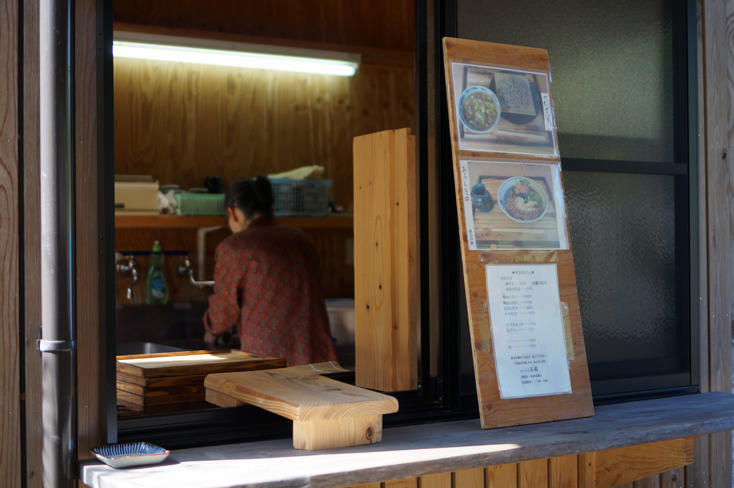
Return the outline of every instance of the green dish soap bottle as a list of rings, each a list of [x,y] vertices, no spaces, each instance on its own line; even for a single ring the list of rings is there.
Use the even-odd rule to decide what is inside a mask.
[[[150,256],[150,266],[147,277],[146,286],[146,303],[150,305],[162,305],[167,304],[169,293],[164,264],[165,256],[162,251],[162,248],[159,241],[154,241],[153,247]]]

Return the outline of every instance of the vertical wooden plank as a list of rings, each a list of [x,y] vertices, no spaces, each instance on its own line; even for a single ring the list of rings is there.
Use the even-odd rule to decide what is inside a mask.
[[[549,459],[549,486],[556,488],[576,488],[578,485],[578,456],[570,456],[558,457]]]
[[[385,481],[383,484],[384,488],[418,488],[418,478],[404,478],[404,479]]]
[[[548,475],[548,459],[543,459],[541,460],[537,460],[518,463],[518,488],[547,488],[549,480]]]
[[[595,485],[595,477],[596,455],[593,451],[589,453],[585,453],[578,455],[577,459],[578,471],[578,488],[593,488]]]
[[[389,170],[393,160],[394,134],[391,130],[354,139],[355,251],[355,347],[356,385],[381,390],[386,387],[382,364],[391,361],[390,357],[381,357],[383,352],[390,353],[377,345],[388,343],[394,321],[393,308],[394,283],[391,271],[393,267],[392,254],[392,235],[390,225],[392,214],[390,178]]]
[[[99,74],[102,41],[101,26],[97,24],[102,2],[98,0],[75,0],[75,11],[75,162],[75,238],[77,378],[78,459],[91,458],[90,448],[106,443],[105,417],[106,370],[102,360],[105,350],[104,335],[99,318],[100,295],[104,289],[104,270],[100,269],[100,234],[98,212],[99,205],[98,190],[98,172],[104,160],[99,155],[98,137],[103,128],[103,120],[99,119]]]
[[[37,341],[40,337],[41,312],[38,300],[41,294],[40,279],[40,172],[39,149],[39,37],[38,0],[24,0],[23,5],[23,117],[23,170],[24,174],[23,203],[24,209],[23,220],[24,258],[25,316],[24,330],[25,340],[25,395],[26,471],[25,475],[28,488],[42,488],[42,457],[41,359],[37,349]]]
[[[660,488],[685,488],[685,477],[684,468],[680,467],[660,474]]]
[[[634,482],[630,482],[614,487],[615,488],[634,488]]]
[[[359,485],[355,485],[347,488],[381,488],[381,483],[377,482],[378,483],[374,483]]]
[[[406,130],[387,131],[354,138],[355,246],[355,321],[356,385],[384,391],[408,390],[417,387],[417,358],[418,294],[417,225],[415,205],[415,183],[414,141]]]
[[[485,484],[485,468],[474,468],[476,469],[471,469],[456,471],[453,474],[453,488],[484,488]]]
[[[21,419],[20,403],[19,304],[19,205],[20,189],[18,183],[19,172],[18,139],[18,1],[6,0],[0,3],[0,121],[0,219],[0,339],[3,351],[0,355],[0,486],[20,486],[21,474],[20,423]]]
[[[409,390],[417,388],[417,346],[420,293],[419,286],[419,261],[417,237],[418,232],[417,197],[417,178],[415,162],[415,137],[410,135],[410,129],[395,130],[394,149],[393,180],[395,185],[394,201],[395,217],[393,226],[396,282],[396,300],[395,305],[397,313],[396,322],[393,328],[394,353],[391,378],[391,391]]]
[[[419,484],[420,488],[452,488],[452,472],[447,472],[445,473],[441,473],[423,476],[419,478]]]
[[[708,273],[709,367],[709,390],[731,392],[732,382],[731,374],[730,259],[730,239],[728,191],[729,187],[728,148],[728,113],[730,106],[727,69],[729,56],[727,55],[726,0],[703,0],[704,93],[706,166],[707,192],[707,235]],[[711,434],[709,455],[710,475],[710,486],[730,487],[732,480],[732,457],[731,432]]]
[[[632,484],[634,488],[660,488],[660,475],[654,475],[636,481]]]
[[[699,381],[701,392],[709,392],[709,363],[708,359],[709,341],[708,312],[708,280],[707,231],[708,227],[707,210],[706,147],[704,83],[704,65],[703,14],[703,0],[696,0],[697,12],[698,90],[698,129],[699,139],[698,152],[699,208],[699,359],[700,376]],[[702,436],[695,441],[695,463],[685,468],[688,486],[709,486],[709,442],[710,436]]]
[[[517,488],[518,484],[518,469],[517,464],[508,464],[504,465],[494,466],[486,468],[485,476],[486,482],[486,488]]]

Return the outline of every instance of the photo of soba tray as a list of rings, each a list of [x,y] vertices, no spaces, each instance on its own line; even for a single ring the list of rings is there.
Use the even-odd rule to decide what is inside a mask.
[[[504,68],[477,66],[452,62],[451,68],[455,117],[460,149],[464,150],[557,156],[557,146],[555,130],[552,118],[547,120],[543,103],[544,95],[550,100],[548,77],[546,73],[529,72]]]

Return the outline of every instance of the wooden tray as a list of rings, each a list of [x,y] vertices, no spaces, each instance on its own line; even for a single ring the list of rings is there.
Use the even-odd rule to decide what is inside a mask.
[[[117,371],[141,378],[154,378],[174,376],[204,375],[210,373],[234,371],[248,371],[264,369],[281,368],[286,367],[286,360],[237,350],[221,350],[217,351],[191,351],[130,356],[117,356]]]

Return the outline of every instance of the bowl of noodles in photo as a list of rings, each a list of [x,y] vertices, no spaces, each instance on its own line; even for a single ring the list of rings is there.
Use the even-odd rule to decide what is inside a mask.
[[[530,178],[522,177],[511,177],[502,183],[498,192],[498,202],[504,213],[513,220],[522,223],[531,223],[540,220],[546,213],[548,206],[548,197],[546,193],[538,183]]]
[[[485,133],[493,129],[499,121],[501,112],[499,100],[495,94],[490,90],[482,86],[471,86],[462,93],[459,99],[459,117],[464,126],[469,130],[476,133]]]

